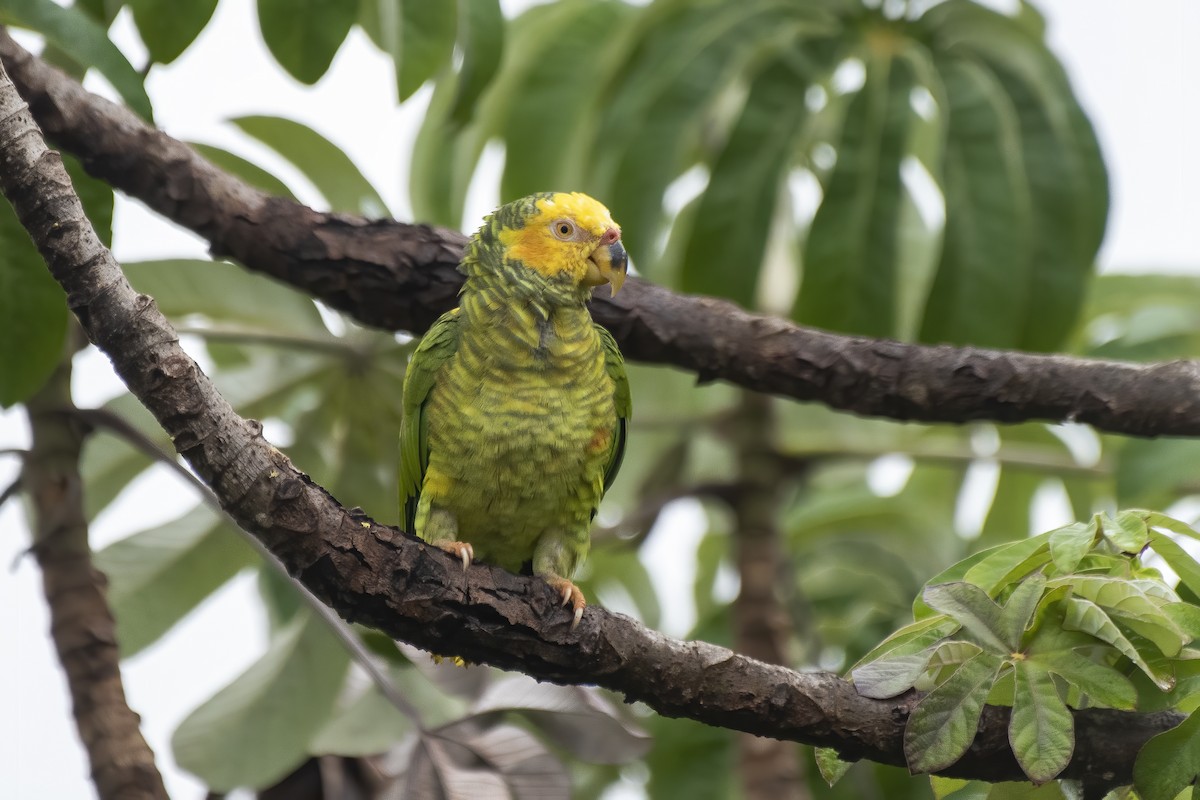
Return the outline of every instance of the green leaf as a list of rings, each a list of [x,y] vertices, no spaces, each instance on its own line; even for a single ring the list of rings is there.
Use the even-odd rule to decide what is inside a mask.
[[[0,202],[0,407],[9,407],[24,400],[43,385],[60,360],[67,328],[67,308],[65,295],[50,273],[12,208],[7,202]]]
[[[257,556],[236,531],[205,506],[198,506],[178,519],[131,535],[95,553],[96,566],[107,576],[109,583],[108,601],[118,624],[118,637],[122,657],[132,656],[157,640],[197,605],[243,569],[259,562]]]
[[[191,0],[181,3],[176,0],[130,0],[129,5],[141,38],[147,49],[152,62],[166,64],[176,59],[196,38],[208,23],[217,7],[217,0]]]
[[[1021,157],[1015,114],[996,77],[972,60],[942,58],[935,62],[943,79],[949,111],[945,163],[945,227],[942,259],[927,302],[921,334],[922,341],[1014,348],[1020,341],[1028,306],[1031,214],[1027,173]]]
[[[994,595],[1006,586],[1040,568],[1050,560],[1049,547],[1049,533],[1044,533],[1037,536],[1000,546],[985,552],[986,556],[973,565],[963,576],[964,581],[981,587],[990,595]]]
[[[373,187],[341,149],[302,123],[280,117],[264,116],[245,116],[229,120],[245,133],[269,147],[297,167],[324,197],[333,211],[357,213],[374,218],[390,216],[386,205]]]
[[[1142,800],[1172,800],[1200,776],[1200,713],[1194,712],[1177,727],[1151,738],[1141,749],[1134,764],[1134,785]]]
[[[308,749],[310,753],[320,755],[329,754],[347,756],[370,756],[387,752],[415,729],[415,723],[399,711],[372,683],[351,702],[332,714],[314,736]]]
[[[1019,660],[1014,663],[1015,677],[1014,701],[1009,729],[1009,738],[1013,751],[1025,774],[1035,783],[1043,783],[1057,776],[1069,763],[1074,747],[1074,733],[1073,718],[1060,696],[1049,673],[1032,662]]]
[[[235,154],[214,146],[189,141],[189,145],[207,160],[219,168],[240,178],[247,183],[270,194],[295,200],[295,195],[284,182],[261,167]]]
[[[1028,659],[1048,671],[1058,675],[1071,684],[1093,701],[1114,708],[1133,710],[1136,705],[1136,691],[1132,683],[1124,674],[1109,666],[1089,659],[1077,649],[1065,648],[1039,652],[1035,640],[1027,654]]]
[[[645,270],[651,266],[664,219],[662,196],[669,183],[694,163],[715,104],[746,63],[756,63],[776,46],[817,26],[813,19],[825,19],[821,10],[805,4],[783,4],[750,0],[746,2],[717,4],[665,3],[652,5],[641,19],[636,45],[625,60],[595,133],[597,155],[585,188],[606,200],[622,222],[624,239],[634,261]],[[814,46],[795,50],[798,58],[812,58],[820,47]],[[797,90],[797,103],[802,101],[802,92]]]
[[[358,0],[257,0],[259,24],[265,43],[279,64],[298,81],[305,84],[314,84],[324,75],[358,15]]]
[[[1147,545],[1149,538],[1147,526],[1144,520],[1135,513],[1131,512],[1120,512],[1115,520],[1106,514],[1099,514],[1101,531],[1107,540],[1122,553],[1137,554]]]
[[[800,322],[824,328],[880,336],[897,336],[900,313],[897,302],[903,242],[899,238],[904,190],[899,169],[908,149],[910,129],[916,117],[909,98],[914,84],[914,72],[905,60],[874,54],[866,59],[866,80],[847,110],[840,140],[836,141],[837,159],[804,247],[802,286],[793,316]]]
[[[896,631],[860,659],[853,669],[870,663],[875,660],[886,657],[896,657],[918,653],[958,631],[962,625],[956,621],[940,614],[919,620]]]
[[[1120,630],[1103,608],[1090,600],[1079,597],[1071,597],[1066,600],[1066,616],[1062,626],[1068,630],[1078,630],[1089,634],[1109,644],[1136,664],[1162,691],[1169,691],[1174,683],[1173,677],[1152,667],[1130,640]]]
[[[953,797],[957,800],[962,796],[954,794],[968,788],[973,782],[965,779],[948,778],[936,775],[929,775],[930,787],[933,793],[935,800],[946,800]]]
[[[135,288],[154,297],[161,312],[177,321],[189,314],[200,314],[216,322],[236,323],[238,327],[250,330],[316,338],[328,337],[319,313],[309,296],[276,282],[249,273],[241,267],[227,262],[184,259],[134,262],[122,265],[127,277]]]
[[[1169,537],[1156,531],[1152,531],[1150,535],[1151,546],[1155,553],[1164,560],[1171,569],[1178,574],[1183,585],[1196,594],[1200,594],[1200,564],[1183,548]]]
[[[478,99],[493,79],[500,64],[505,44],[506,22],[498,0],[458,0],[458,36],[463,54],[463,62],[456,81],[454,97],[449,110],[449,119],[460,125],[464,124],[472,117]]]
[[[349,663],[347,654],[322,621],[304,610],[272,641],[266,654],[249,669],[182,720],[171,739],[176,762],[202,780],[212,791],[227,792],[239,787],[261,788],[273,784],[309,756],[308,746],[328,718],[342,685]]]
[[[1121,506],[1167,506],[1181,494],[1191,492],[1200,479],[1200,440],[1167,437],[1155,439],[1127,439],[1116,450],[1116,481],[1117,503]]]
[[[1020,345],[1023,349],[1048,351],[1060,347],[1078,314],[1094,267],[1094,261],[1105,227],[1107,204],[1106,177],[1093,140],[1090,149],[1082,145],[1070,120],[1065,118],[1063,107],[1067,106],[1087,124],[1063,80],[1061,85],[1041,71],[1035,73],[1039,85],[1029,85],[1027,77],[993,65],[997,79],[1011,99],[1019,124],[1023,159],[1028,178],[1032,215],[1028,313]],[[1047,51],[1047,72],[1058,66]]]
[[[653,715],[648,724],[653,736],[654,748],[645,760],[650,776],[646,784],[647,796],[657,798],[725,798],[736,797],[736,740],[733,731],[706,726],[688,719],[674,719]]]
[[[1003,662],[1000,657],[984,651],[964,664],[945,681],[928,694],[913,711],[906,726],[904,737],[904,750],[909,769],[913,772],[933,772],[943,769],[958,760],[966,751],[974,739],[985,702]]]
[[[1026,3],[1014,18],[967,0],[952,0],[931,9],[919,22],[937,42],[936,47],[974,60],[993,75],[1011,107],[1018,136],[1015,141],[1027,177],[1031,218],[1024,329],[1018,346],[1024,349],[1055,349],[1070,328],[1093,267],[1093,261],[1104,232],[1108,202],[1107,178],[1093,130],[1072,92],[1061,64],[1047,48],[1034,12],[1029,13]]]
[[[1003,612],[999,620],[1004,632],[1004,640],[1015,650],[1019,648],[1025,632],[1041,600],[1047,583],[1044,575],[1037,572],[1021,582],[1006,601]]]
[[[457,30],[457,4],[453,2],[428,2],[424,0],[378,0],[382,3],[398,1],[402,11],[401,40],[399,58],[393,53],[397,66],[398,99],[402,102],[409,97],[444,66],[449,63],[455,42]]]
[[[869,698],[882,699],[893,697],[909,689],[925,671],[934,652],[932,647],[916,653],[890,655],[874,660],[852,670],[851,677],[859,694]]]
[[[1007,654],[1016,648],[1016,644],[1005,641],[1009,632],[1002,620],[1003,610],[979,587],[969,583],[957,582],[926,587],[923,593],[924,602],[935,610],[947,615],[962,625],[985,648],[996,654]]]
[[[152,121],[153,114],[150,100],[145,90],[142,77],[109,38],[105,28],[80,9],[61,6],[51,0],[6,0],[0,7],[0,24],[9,24],[35,30],[82,65],[96,68],[107,80],[130,108],[148,121]]]
[[[1058,571],[1062,573],[1073,573],[1083,558],[1091,549],[1096,539],[1096,523],[1075,522],[1050,532],[1049,543],[1051,558]]]
[[[392,57],[395,69],[398,101],[402,102],[407,99],[449,62],[456,41],[458,3],[453,1],[431,2],[424,0],[363,0],[358,21],[376,44]]]
[[[831,748],[818,747],[814,749],[815,761],[822,779],[832,788],[845,774],[853,766],[852,762],[842,760],[838,755],[837,751]]]
[[[782,58],[771,62],[754,77],[745,105],[725,144],[712,167],[710,178],[689,226],[681,264],[680,285],[684,291],[725,297],[745,307],[754,307],[761,268],[776,215],[777,199],[795,148],[794,139],[807,116],[807,108],[798,98],[809,81],[790,59]]]
[[[546,9],[546,13],[520,19],[514,30],[513,47],[525,49],[511,73],[516,86],[502,110],[488,105],[505,116],[499,127],[506,145],[505,167],[501,182],[501,199],[513,199],[553,186],[579,186],[592,155],[586,151],[585,125],[589,125],[598,93],[581,88],[602,86],[611,68],[613,39],[597,32],[620,29],[634,9],[620,2],[563,3]],[[618,219],[624,220],[628,215],[615,209]]]

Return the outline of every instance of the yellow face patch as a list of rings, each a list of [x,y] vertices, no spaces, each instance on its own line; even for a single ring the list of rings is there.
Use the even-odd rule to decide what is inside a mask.
[[[523,228],[507,228],[501,231],[499,238],[509,257],[519,260],[530,268],[547,277],[554,277],[567,273],[580,282],[587,272],[588,258],[596,248],[602,236],[609,230],[619,230],[608,210],[601,203],[582,193],[556,193],[536,202],[536,212],[528,217]]]

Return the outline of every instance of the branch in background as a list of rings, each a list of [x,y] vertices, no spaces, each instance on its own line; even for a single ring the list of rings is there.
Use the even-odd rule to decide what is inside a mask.
[[[68,682],[76,725],[89,759],[93,781],[101,800],[163,800],[168,797],[152,752],[139,730],[139,716],[128,707],[122,683],[114,620],[106,598],[106,578],[93,566],[83,505],[79,460],[85,429],[60,410],[70,406],[70,359],[67,355],[47,384],[26,403],[32,430],[32,446],[23,468],[21,484],[32,501],[34,520],[34,551],[42,571],[44,590],[51,616],[51,635]]]
[[[741,489],[730,503],[734,518],[733,542],[740,587],[732,609],[734,641],[738,652],[771,664],[791,663],[792,625],[779,593],[784,585],[784,564],[779,520],[785,483],[779,479],[773,447],[774,431],[773,399],[764,395],[743,390],[739,407],[730,421]],[[743,734],[739,738],[739,777],[743,796],[751,800],[806,800],[810,797],[797,748],[792,743]]]
[[[851,684],[829,673],[802,673],[764,663],[708,643],[675,641],[619,614],[590,606],[577,629],[546,582],[478,564],[466,571],[448,555],[340,505],[262,438],[262,424],[240,418],[186,353],[152,299],[136,293],[93,231],[58,156],[48,151],[14,86],[0,69],[0,187],[66,294],[71,308],[129,388],[161,424],[183,456],[220,499],[226,511],[281,559],[291,573],[344,617],[431,651],[452,654],[558,683],[602,685],[668,716],[680,716],[753,734],[832,747],[848,758],[903,764],[903,726],[920,696],[912,693],[883,701],[860,697]],[[1075,712],[1076,750],[1062,777],[1096,779],[1113,786],[1130,783],[1134,755],[1151,736],[1180,724],[1182,714],[1144,714],[1091,709]],[[1007,742],[1009,709],[991,706],[984,711],[979,734],[967,754],[943,774],[993,781],[1023,778]]]
[[[751,389],[824,404],[858,414],[904,420],[959,423],[985,419],[1009,423],[1030,420],[1083,422],[1110,432],[1142,436],[1200,435],[1200,368],[1190,361],[1142,365],[961,347],[914,345],[808,330],[777,318],[754,315],[722,300],[678,294],[633,278],[618,301],[602,295],[591,304],[594,317],[611,330],[628,358],[685,368],[704,380],[726,380]],[[455,268],[466,238],[448,229],[318,212],[288,200],[268,196],[212,166],[184,144],[143,123],[134,113],[88,93],[75,81],[31,56],[0,29],[0,59],[51,139],[81,160],[88,171],[208,240],[213,253],[290,284],[372,326],[420,333],[454,303],[462,279]]]

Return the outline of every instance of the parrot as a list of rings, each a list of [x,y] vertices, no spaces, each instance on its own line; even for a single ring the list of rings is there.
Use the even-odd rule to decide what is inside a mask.
[[[628,262],[619,227],[601,203],[582,193],[538,193],[503,205],[490,214],[467,244],[458,269],[465,275],[458,307],[439,317],[411,356],[403,384],[398,488],[407,532],[461,560],[464,570],[475,560],[543,578],[573,610],[572,630],[578,625],[586,605],[584,595],[571,579],[589,551],[591,523],[622,462],[631,407],[630,387],[622,355],[611,333],[593,321],[586,305],[595,287],[608,283],[614,296],[626,280]]]

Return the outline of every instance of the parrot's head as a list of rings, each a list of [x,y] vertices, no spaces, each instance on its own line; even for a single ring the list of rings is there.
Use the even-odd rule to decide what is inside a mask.
[[[503,206],[494,213],[476,238],[495,238],[504,262],[518,263],[532,272],[531,279],[543,279],[549,284],[568,285],[584,292],[607,282],[615,295],[625,281],[629,258],[620,240],[621,232],[605,206],[583,193],[544,193],[526,197]]]

